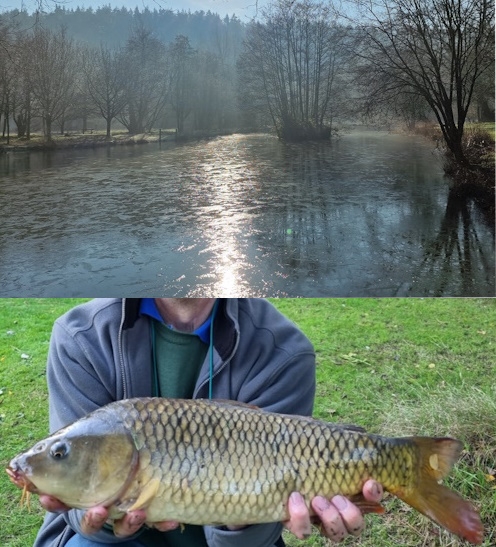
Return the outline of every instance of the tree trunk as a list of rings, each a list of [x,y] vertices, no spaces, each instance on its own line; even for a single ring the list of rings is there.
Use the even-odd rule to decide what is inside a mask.
[[[7,144],[11,143],[10,142],[10,128],[9,117],[9,113],[7,110],[5,119],[6,123],[7,139]]]
[[[21,138],[26,136],[27,124],[27,115],[25,114],[19,114],[18,116],[14,118],[17,128],[17,138]]]
[[[44,120],[45,140],[47,141],[51,141],[52,139],[52,122],[50,118],[46,117]]]
[[[465,156],[464,152],[462,138],[463,140],[463,128],[457,128],[455,127],[451,129],[446,129],[445,134],[445,138],[446,144],[450,152],[452,153],[455,160],[458,163],[462,166],[468,167],[469,163]]]
[[[30,104],[29,102],[28,108],[26,126],[27,124],[26,133],[26,137],[29,141],[30,140],[31,132],[31,115]]]

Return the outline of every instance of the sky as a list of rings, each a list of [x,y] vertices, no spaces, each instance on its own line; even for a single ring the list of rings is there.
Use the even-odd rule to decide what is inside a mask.
[[[201,10],[205,11],[209,10],[222,16],[236,14],[237,17],[243,21],[250,18],[255,15],[257,1],[259,7],[268,3],[268,0],[42,0],[45,11],[52,11],[57,3],[67,9],[76,9],[78,6],[86,8],[91,7],[95,9],[99,7],[108,5],[119,8],[124,6],[128,9],[133,9],[137,7],[141,9],[147,6],[151,9],[163,9],[199,11]],[[25,8],[30,12],[36,10],[37,0],[0,0],[0,11]]]

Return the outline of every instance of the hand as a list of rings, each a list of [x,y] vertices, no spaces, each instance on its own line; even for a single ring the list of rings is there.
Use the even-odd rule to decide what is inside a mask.
[[[341,496],[334,496],[330,501],[321,496],[317,496],[311,500],[311,508],[315,514],[320,525],[321,534],[336,542],[340,542],[349,534],[356,536],[360,535],[365,527],[365,523],[362,513],[358,507],[345,497]],[[309,511],[302,496],[298,493],[292,493],[288,505],[290,517],[291,518],[283,524],[297,537],[302,540],[311,534],[311,519]],[[374,504],[379,504],[383,495],[383,487],[375,481],[370,479],[364,484],[362,492],[365,500]]]
[[[146,522],[146,512],[142,510],[138,510],[127,513],[120,519],[113,521],[114,534],[118,537],[124,537],[129,536],[137,532]],[[81,532],[86,535],[90,535],[100,530],[108,519],[109,512],[107,508],[102,506],[95,506],[86,511],[81,522]],[[54,512],[61,512],[69,510],[67,506],[55,498],[45,495],[40,495],[40,503],[47,511]],[[179,526],[179,523],[174,521],[165,521],[149,524],[149,525],[163,532],[169,531]]]

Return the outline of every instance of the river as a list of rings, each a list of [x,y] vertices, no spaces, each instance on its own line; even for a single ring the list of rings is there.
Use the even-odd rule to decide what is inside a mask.
[[[494,227],[472,202],[454,203],[442,171],[441,159],[430,143],[417,137],[358,131],[349,133],[331,143],[286,144],[269,135],[234,135],[181,144],[172,143],[49,152],[12,153],[0,155],[0,296],[440,296],[487,296],[495,294]]]

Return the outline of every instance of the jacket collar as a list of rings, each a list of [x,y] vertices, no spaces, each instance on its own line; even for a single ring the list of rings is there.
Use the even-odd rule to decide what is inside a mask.
[[[237,315],[237,306],[228,305],[230,300],[237,300],[235,299],[219,299],[219,306],[214,321],[214,329],[213,336],[215,348],[223,360],[225,360],[231,357],[236,345],[237,337],[236,319]],[[140,302],[140,298],[124,298],[124,311],[123,330],[131,329],[139,318]],[[229,306],[231,314],[227,311]]]

